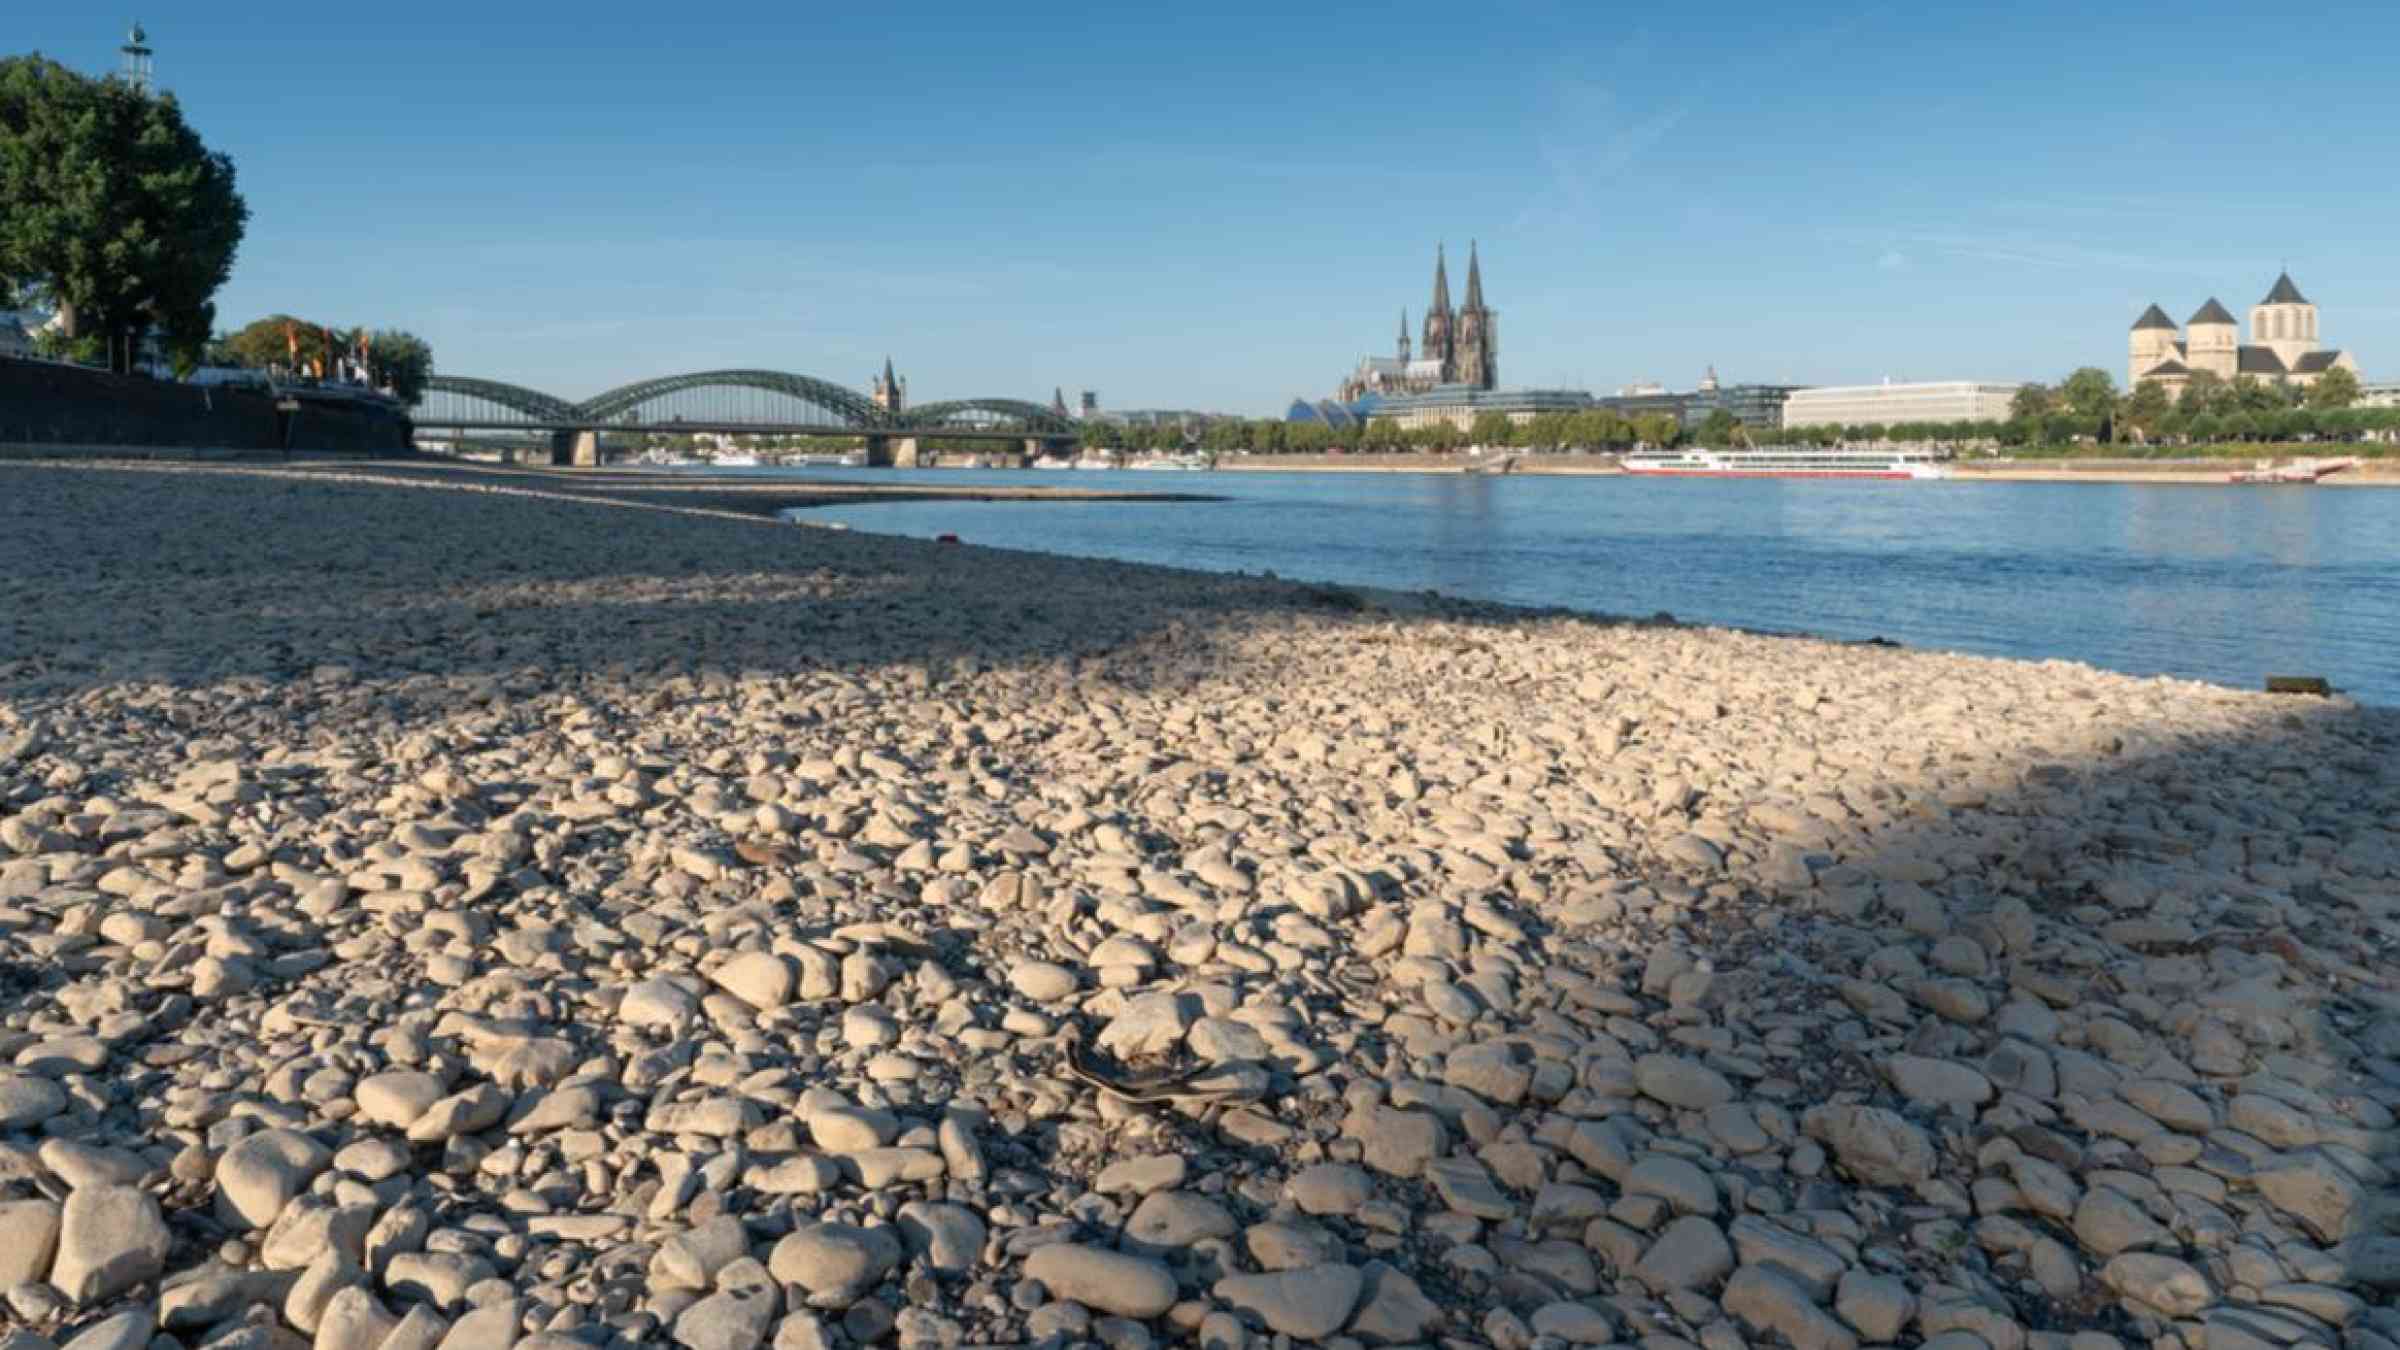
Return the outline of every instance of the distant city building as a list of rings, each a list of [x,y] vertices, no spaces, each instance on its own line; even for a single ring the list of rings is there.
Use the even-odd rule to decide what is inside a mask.
[[[888,356],[882,373],[871,382],[870,398],[876,406],[884,411],[896,413],[906,410],[906,385],[904,379],[896,378],[891,360]]]
[[[1155,426],[1176,425],[1188,432],[1194,432],[1214,422],[1225,419],[1230,415],[1192,410],[1140,409],[1101,411],[1095,408],[1090,416],[1103,423],[1124,426]]]
[[[2000,422],[2009,418],[2011,402],[2022,385],[2018,383],[1956,381],[1913,383],[1885,382],[1877,385],[1804,388],[1791,391],[1782,404],[1782,426],[1794,428],[1823,425],[1890,425],[1925,422]]]
[[[2400,382],[2361,384],[2359,395],[2353,406],[2375,408],[2400,408]]]
[[[1401,311],[1395,358],[1366,357],[1342,383],[1336,400],[1346,405],[1368,395],[1394,396],[1426,393],[1445,385],[1492,391],[1497,385],[1497,314],[1484,301],[1477,247],[1472,242],[1464,304],[1452,307],[1443,252],[1438,246],[1432,303],[1424,318],[1421,343],[1412,351],[1406,309]]]
[[[1349,402],[1295,400],[1286,413],[1286,422],[1320,422],[1338,429],[1351,429],[1372,421],[1387,420],[1403,430],[1445,424],[1467,431],[1479,416],[1498,412],[1519,425],[1542,413],[1586,411],[1594,405],[1590,394],[1575,390],[1484,390],[1465,385],[1447,385],[1418,394],[1368,395]]]
[[[2338,367],[2358,374],[2358,364],[2348,353],[2319,346],[2318,307],[2304,297],[2286,272],[2280,275],[2266,297],[2250,310],[2250,343],[2238,342],[2236,318],[2213,297],[2190,317],[2183,333],[2155,302],[2134,322],[2129,341],[2128,386],[2154,381],[2176,393],[2203,371],[2227,382],[2244,375],[2308,386],[2326,371]]]
[[[1780,429],[1784,424],[1784,409],[1787,398],[1803,386],[1776,384],[1742,384],[1722,386],[1712,365],[1680,413],[1686,430],[1698,429],[1715,411],[1724,410],[1744,427],[1756,431]]]
[[[1096,391],[1086,389],[1080,392],[1079,405],[1079,416],[1085,419],[1093,418],[1099,414],[1099,403]]]
[[[1715,412],[1722,408],[1748,429],[1761,432],[1782,427],[1785,398],[1802,386],[1758,384],[1723,385],[1711,365],[1694,391],[1674,393],[1656,381],[1638,381],[1620,388],[1617,394],[1597,399],[1598,404],[1628,419],[1659,414],[1675,418],[1687,430],[1697,429]]]

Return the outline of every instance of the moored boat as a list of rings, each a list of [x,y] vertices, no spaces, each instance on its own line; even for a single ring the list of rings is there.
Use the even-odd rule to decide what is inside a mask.
[[[1700,449],[1635,451],[1622,457],[1621,464],[1627,474],[1651,476],[1845,478],[1906,480],[1950,478],[1950,473],[1941,457],[1930,450],[1839,448],[1824,449],[1769,448],[1725,450]]]
[[[2255,469],[2235,472],[2229,475],[2228,481],[2235,484],[2313,484],[2328,476],[2356,467],[2359,462],[2355,457],[2329,459],[2303,458],[2291,461],[2260,460]]]

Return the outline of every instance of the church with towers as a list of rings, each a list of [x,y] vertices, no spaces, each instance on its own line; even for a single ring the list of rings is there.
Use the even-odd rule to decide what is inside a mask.
[[[1477,248],[1471,243],[1463,303],[1453,306],[1448,279],[1445,250],[1438,246],[1431,304],[1424,316],[1420,341],[1412,348],[1407,311],[1401,313],[1395,358],[1365,357],[1340,388],[1338,399],[1348,404],[1368,395],[1421,394],[1443,386],[1487,391],[1497,387],[1497,314],[1485,303]]]
[[[2335,367],[2359,374],[2358,364],[2349,353],[2321,345],[2317,306],[2306,299],[2286,272],[2279,276],[2268,294],[2249,311],[2250,342],[2240,342],[2236,317],[2212,297],[2181,328],[2155,303],[2136,320],[2130,335],[2128,388],[2154,381],[2171,393],[2178,393],[2203,372],[2229,382],[2242,376],[2307,386]]]

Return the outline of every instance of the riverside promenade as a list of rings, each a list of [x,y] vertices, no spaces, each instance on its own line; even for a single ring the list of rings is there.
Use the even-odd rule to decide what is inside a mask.
[[[1188,1344],[2074,1347],[2400,1343],[2400,712],[2033,663],[1763,636],[791,527],[722,486],[675,493],[443,470],[0,466],[0,1265],[18,1350],[63,1343],[481,1347]]]

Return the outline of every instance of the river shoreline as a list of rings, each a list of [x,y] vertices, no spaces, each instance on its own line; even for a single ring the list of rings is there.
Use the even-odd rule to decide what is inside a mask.
[[[9,1303],[26,1345],[224,1342],[576,1347],[1048,1343],[1735,1343],[1745,1327],[1805,1345],[1968,1343],[2066,1350],[2272,1337],[2334,1345],[2400,1290],[2387,1216],[2400,1204],[2400,712],[2037,662],[1787,638],[771,524],[726,499],[436,472],[0,465],[0,964],[9,997],[1,1235],[22,1266]]]
[[[2061,459],[2007,462],[1969,460],[1956,463],[1949,481],[2233,486],[2230,475],[2251,468],[2250,460],[2157,461],[2155,466],[2115,459]],[[1219,462],[1221,470],[1279,472],[1469,474],[1489,472],[1487,459],[1458,456],[1378,455],[1374,456],[1233,456]],[[1628,477],[1612,457],[1519,455],[1508,472],[1527,475]],[[2366,460],[2359,467],[2321,480],[2318,486],[2400,487],[2400,459]]]

